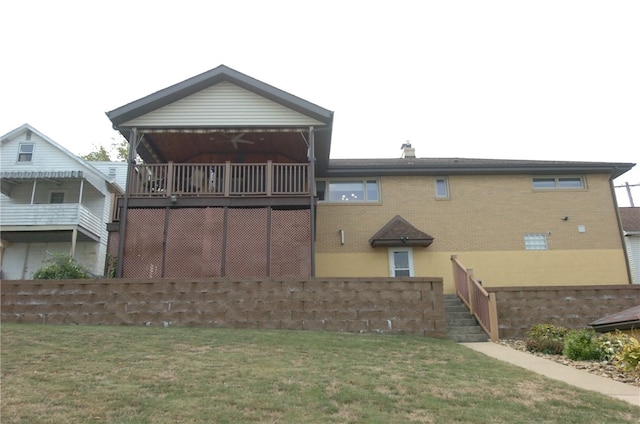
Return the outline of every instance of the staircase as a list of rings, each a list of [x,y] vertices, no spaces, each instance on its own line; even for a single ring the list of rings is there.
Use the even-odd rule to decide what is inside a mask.
[[[470,314],[469,310],[467,307],[457,295],[444,295],[445,305],[445,314],[448,327],[448,331],[447,335],[449,339],[459,343],[480,342],[487,342],[489,337],[480,326],[474,316]]]

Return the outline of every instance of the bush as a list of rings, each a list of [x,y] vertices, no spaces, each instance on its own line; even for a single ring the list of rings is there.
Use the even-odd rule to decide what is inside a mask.
[[[564,348],[564,338],[569,330],[567,328],[550,324],[538,324],[533,326],[526,336],[525,342],[526,350],[534,352],[541,352],[547,354],[561,354]]]
[[[593,329],[579,329],[570,331],[565,335],[564,342],[563,355],[568,358],[576,361],[597,360],[603,359],[605,355],[598,342],[596,334]]]
[[[621,351],[625,344],[627,344],[630,337],[626,335],[618,330],[614,333],[606,333],[602,334],[597,338],[597,342],[601,351],[603,356],[602,359],[609,361],[613,361],[613,357]]]
[[[37,280],[46,279],[88,279],[93,277],[88,271],[79,264],[68,254],[53,254],[52,258],[46,260],[44,265],[36,271],[33,278]]]
[[[622,346],[619,350],[613,357],[613,361],[618,368],[636,375],[640,375],[640,342],[636,339],[634,337],[623,335],[622,340]]]

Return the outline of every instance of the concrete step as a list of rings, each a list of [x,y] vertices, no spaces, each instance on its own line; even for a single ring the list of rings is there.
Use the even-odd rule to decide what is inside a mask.
[[[481,342],[485,342],[490,339],[480,326],[474,316],[470,314],[468,309],[461,300],[455,295],[445,295],[445,316],[448,327],[448,331],[447,335],[449,339],[460,343]]]

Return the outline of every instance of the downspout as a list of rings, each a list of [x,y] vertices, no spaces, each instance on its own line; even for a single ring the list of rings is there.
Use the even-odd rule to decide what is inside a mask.
[[[137,139],[137,128],[133,127],[130,131],[130,145],[128,159],[128,169],[125,192],[123,202],[123,210],[121,211],[118,242],[118,258],[116,272],[116,278],[122,278],[123,270],[123,262],[125,242],[125,235],[127,220],[131,183],[134,170],[135,161],[138,142]],[[118,206],[116,203],[116,209]]]
[[[310,201],[310,219],[311,241],[311,276],[315,277],[316,274],[315,269],[315,200],[315,146],[314,127],[309,127],[309,160],[310,164],[309,169],[309,179]]]
[[[622,248],[625,260],[628,282],[628,284],[633,284],[633,280],[631,272],[631,265],[628,252],[626,246],[624,231],[620,214],[620,211],[616,196],[614,183],[611,175],[609,179],[610,184],[610,188],[612,196],[618,228],[620,239],[622,244]]]

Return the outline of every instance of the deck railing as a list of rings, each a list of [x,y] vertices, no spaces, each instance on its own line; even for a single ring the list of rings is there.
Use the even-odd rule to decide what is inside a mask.
[[[490,336],[491,341],[495,341],[499,340],[499,332],[497,314],[497,306],[494,292],[493,294],[486,291],[478,280],[474,277],[472,268],[466,268],[458,261],[456,256],[452,254],[451,258],[453,265],[454,280],[456,293],[467,306],[485,332]]]
[[[176,164],[171,162],[163,164],[141,164],[135,166],[130,184],[130,197],[168,197],[173,195],[182,196],[258,196],[309,195],[309,165],[305,163],[299,164],[288,164],[274,163],[270,161],[266,163],[236,163],[226,162],[222,164]]]

